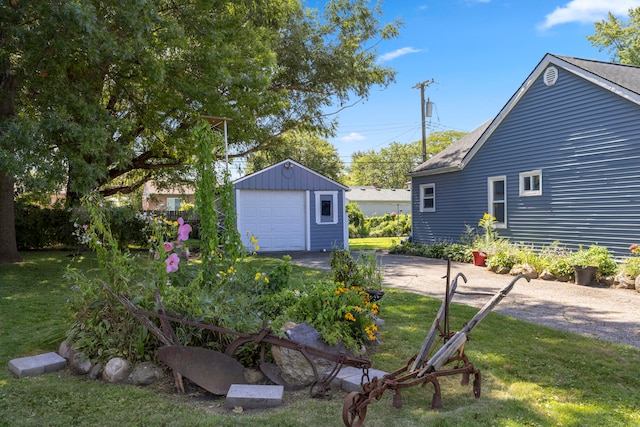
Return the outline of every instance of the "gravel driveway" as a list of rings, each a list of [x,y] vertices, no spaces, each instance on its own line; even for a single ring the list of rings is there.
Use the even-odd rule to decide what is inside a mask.
[[[519,280],[507,297],[503,299],[494,311],[515,318],[591,337],[597,337],[608,341],[630,345],[640,348],[640,293],[634,290],[579,286],[574,284],[539,280]],[[394,255],[378,251],[377,256],[384,269],[384,285],[441,299],[445,292],[446,261],[405,255]],[[459,280],[454,302],[480,308],[500,289],[514,277],[491,273],[484,268],[464,263],[452,262],[451,271],[452,278],[458,273],[464,273],[468,283]],[[329,253],[315,252],[290,253],[295,264],[329,271]],[[273,253],[265,255],[280,257],[285,253]]]

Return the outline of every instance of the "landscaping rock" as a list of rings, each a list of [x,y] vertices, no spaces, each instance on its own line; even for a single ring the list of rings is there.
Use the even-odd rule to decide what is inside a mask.
[[[74,352],[71,358],[69,361],[70,365],[77,374],[84,375],[88,374],[92,370],[93,365],[90,359],[82,352]]]
[[[538,278],[544,280],[552,281],[556,280],[556,276],[550,272],[546,270],[540,274]]]
[[[105,366],[102,375],[103,379],[108,382],[113,383],[117,383],[122,381],[128,377],[129,372],[131,368],[131,364],[124,359],[118,357],[110,359]]]
[[[627,275],[623,273],[621,273],[616,276],[615,277],[614,282],[614,286],[618,288],[627,289],[635,289],[635,279],[634,279]]]
[[[508,274],[515,276],[522,274],[526,275],[531,279],[538,279],[538,274],[535,268],[528,264],[515,264],[512,268]]]
[[[244,376],[246,381],[250,384],[255,384],[260,382],[264,380],[265,376],[264,375],[260,370],[253,368],[246,368],[244,372]]]
[[[143,386],[152,384],[158,381],[163,378],[164,372],[162,368],[155,364],[151,362],[145,362],[135,366],[132,370],[128,378],[128,381],[133,384]]]
[[[98,379],[103,369],[104,365],[105,364],[100,363],[96,363],[91,369],[88,376],[90,380],[94,380]]]
[[[604,286],[611,287],[613,287],[615,279],[615,277],[613,276],[605,276],[607,277],[602,277],[599,279],[599,283]]]
[[[66,340],[61,343],[59,347],[58,354],[68,360],[71,360],[75,351],[69,344],[67,340]]]

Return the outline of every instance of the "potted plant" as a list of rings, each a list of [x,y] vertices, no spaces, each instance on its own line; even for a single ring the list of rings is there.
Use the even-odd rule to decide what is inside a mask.
[[[474,240],[474,249],[472,250],[474,266],[486,266],[487,251],[498,238],[497,232],[495,228],[496,218],[489,213],[485,213],[478,223],[478,226],[483,229],[483,233]]]
[[[615,260],[607,248],[596,245],[592,245],[587,249],[582,248],[570,255],[569,260],[574,267],[575,277],[575,283],[579,285],[590,286],[595,284],[597,278],[607,276],[613,274],[617,267]]]

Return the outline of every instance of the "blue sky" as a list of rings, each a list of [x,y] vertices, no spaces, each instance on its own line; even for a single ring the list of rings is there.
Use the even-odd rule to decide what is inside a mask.
[[[427,121],[427,132],[450,130],[471,131],[497,114],[515,92],[546,53],[608,61],[611,55],[592,46],[585,36],[594,34],[594,22],[605,19],[608,11],[625,18],[629,9],[640,6],[640,0],[386,0],[383,5],[385,23],[399,17],[404,23],[400,30],[400,37],[377,46],[381,62],[397,71],[396,82],[384,90],[374,86],[369,99],[339,113],[339,126],[337,136],[328,140],[337,147],[342,160],[349,165],[352,152],[382,148],[394,141],[407,143],[421,139],[420,90],[412,87],[418,83],[432,79],[436,81],[426,89],[424,94],[434,103],[433,114]]]

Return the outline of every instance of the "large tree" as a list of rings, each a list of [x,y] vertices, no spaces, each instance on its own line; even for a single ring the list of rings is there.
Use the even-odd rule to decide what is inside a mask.
[[[282,142],[278,145],[271,148],[252,153],[247,160],[246,173],[252,173],[286,159],[290,158],[319,173],[339,182],[342,178],[344,164],[340,159],[337,149],[328,141],[310,133],[297,131],[292,131],[282,136]]]
[[[363,185],[369,186],[373,185],[382,188],[403,188],[408,180],[406,175],[421,162],[422,154],[422,141],[416,141],[412,143],[406,144],[394,142],[378,151],[372,150],[355,152],[352,156],[352,162],[348,170],[347,183],[352,186]],[[432,132],[427,139],[426,144],[427,158],[431,157],[462,137],[466,133],[457,131]]]
[[[327,3],[322,13],[302,7],[300,0],[221,0],[217,1],[121,0],[54,0],[43,2],[12,0],[0,3],[0,66],[0,100],[11,101],[12,110],[0,116],[0,180],[22,183],[26,170],[31,177],[43,175],[38,169],[56,172],[64,167],[64,174],[54,173],[48,176],[63,176],[69,202],[88,192],[99,191],[104,195],[131,192],[150,179],[169,181],[186,176],[194,154],[189,129],[203,115],[229,117],[229,155],[240,156],[279,144],[280,136],[292,129],[302,129],[330,136],[336,126],[326,111],[349,104],[349,98],[367,98],[372,85],[388,86],[394,79],[394,71],[376,64],[377,42],[397,36],[397,24],[382,25],[380,6],[370,8],[366,0],[334,0]],[[0,202],[4,206],[14,202],[7,194],[12,184],[0,185]],[[42,159],[42,164],[24,163],[34,156]],[[0,224],[11,222],[2,209]]]
[[[634,8],[629,10],[629,18],[625,21],[617,18],[611,12],[606,19],[595,23],[595,34],[586,37],[595,46],[601,50],[606,50],[612,55],[610,60],[629,65],[640,65],[640,8]]]

